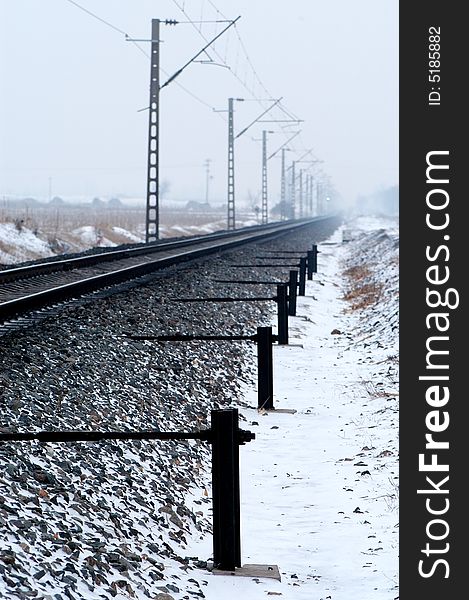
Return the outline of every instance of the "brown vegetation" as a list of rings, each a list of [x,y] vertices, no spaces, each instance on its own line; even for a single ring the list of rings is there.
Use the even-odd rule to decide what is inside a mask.
[[[348,289],[342,298],[351,303],[350,310],[359,310],[375,304],[380,298],[382,291],[382,285],[371,280],[372,273],[368,267],[360,265],[351,267],[345,270],[344,274],[348,281]]]

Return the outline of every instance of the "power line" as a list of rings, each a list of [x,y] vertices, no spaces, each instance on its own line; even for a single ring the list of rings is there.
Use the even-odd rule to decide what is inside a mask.
[[[253,73],[261,88],[266,92],[268,96],[272,95],[266,87],[260,78],[250,58],[249,54],[245,45],[236,26],[235,31],[241,48],[249,65],[252,69]],[[212,0],[208,0],[209,3],[219,15],[225,19],[227,18],[216,6]]]
[[[241,85],[251,94],[254,100],[264,107],[265,100],[256,95],[254,89],[247,84],[247,73],[244,74],[244,80],[238,75],[237,70],[240,47],[247,64],[252,72],[253,77],[270,98],[272,95],[260,78],[255,68],[242,38],[235,23],[234,27],[239,45],[237,50],[235,71],[231,68],[227,60],[228,46],[228,39],[226,43],[224,58],[215,48],[212,48],[213,53],[217,56],[223,65],[228,68]],[[215,23],[234,22],[225,16],[217,7],[212,0],[207,1],[222,19],[203,20],[203,16],[205,0],[202,1],[200,19],[196,21],[190,18],[185,8],[186,1],[181,3],[176,0],[172,1],[177,7],[186,17],[187,21],[176,21],[172,20],[170,24],[190,24],[207,43],[210,40],[203,34],[201,26],[196,27],[205,23]],[[147,59],[151,59],[150,55],[125,31],[77,2],[76,0],[65,0],[77,8],[116,32],[125,36],[126,40],[131,42]],[[180,83],[176,81],[177,86],[199,103],[214,112],[222,119],[226,122],[226,117],[217,111],[207,102]],[[279,102],[276,107],[290,118],[299,120],[296,114],[286,108],[283,104]],[[300,134],[301,144],[304,150],[306,147]],[[161,71],[167,76],[170,75],[161,67]],[[207,53],[211,62],[214,62]],[[288,132],[282,132],[287,136]]]
[[[183,85],[176,81],[175,84],[179,86],[185,92],[192,97],[201,104],[208,108],[213,112],[219,116],[222,120],[226,122],[226,117],[224,116],[220,113],[214,110],[214,107],[196,95],[188,89]],[[160,68],[161,70],[166,76],[169,76],[169,73]]]
[[[98,21],[124,36],[145,56],[150,60],[150,55],[135,41],[133,41],[127,32],[73,0],[65,0]],[[187,21],[178,21],[173,24],[180,23],[191,24],[206,41],[208,41],[202,32],[200,27],[196,27],[196,24],[209,23],[221,23],[230,21],[216,6],[211,0],[207,1],[223,19],[209,20],[203,20],[203,2],[201,9],[201,18],[197,21],[190,19],[185,10],[185,1],[181,6],[176,0],[172,0],[185,16],[186,15]],[[270,96],[272,96],[261,80],[250,58],[245,45],[235,24],[235,29],[239,44],[252,71],[255,78],[262,89]],[[201,104],[213,110],[212,106],[178,82],[175,82],[179,87]],[[255,99],[256,93],[236,73],[232,71],[233,75]],[[216,49],[212,49],[222,62],[224,66],[231,69],[226,59],[228,40],[225,50],[225,57],[221,56]],[[297,118],[295,114],[287,110],[282,103],[277,107],[291,118]],[[256,98],[259,102],[262,106],[262,100]],[[223,120],[227,119],[220,115]],[[167,75],[167,73],[162,69],[161,70]]]
[[[189,15],[185,9],[185,4],[181,5],[177,0],[173,0],[173,2],[176,6],[185,16],[188,21],[198,33],[206,43],[210,40],[202,33],[201,28],[196,26],[196,25],[202,21],[195,21],[191,19]],[[226,63],[218,52],[214,49],[212,49],[215,54],[217,54],[220,59],[225,65]]]
[[[99,16],[78,3],[74,0],[65,0],[67,1],[93,18],[99,21],[115,31],[125,36],[127,40],[133,44],[149,61],[151,58],[150,54],[135,41],[131,39],[132,37],[126,32],[113,24],[109,21]],[[180,88],[198,102],[213,111],[213,106],[195,94],[183,85],[178,82],[174,82]],[[222,114],[217,113],[222,120],[226,121],[226,118]],[[161,68],[161,70],[165,75],[169,77],[169,73]],[[189,21],[185,22],[189,24]]]
[[[181,74],[183,70],[187,67],[199,56],[206,51],[207,48],[212,45],[212,43],[216,41],[220,36],[232,26],[235,25],[236,21],[241,17],[239,15],[235,20],[231,21],[230,24],[219,33],[211,40],[195,55],[189,60],[161,86],[161,89],[168,85],[172,81]]]
[[[114,25],[111,23],[100,17],[88,9],[84,7],[79,4],[74,0],[65,0],[68,2],[74,5],[78,8],[99,21],[103,23],[114,30],[122,34],[127,37],[128,37],[127,33]]]
[[[177,7],[193,25],[194,28],[202,38],[207,42],[208,38],[202,33],[201,29],[196,26],[194,22],[190,17],[183,6],[176,0],[173,0],[173,2]],[[230,68],[233,75],[250,94],[255,98],[255,94],[253,90],[248,86],[245,80],[240,77]],[[220,53],[213,47],[212,52],[217,55],[220,60],[225,66],[229,67],[229,65]],[[222,17],[226,18],[223,14]]]
[[[246,62],[252,70],[253,76],[261,88],[266,92],[269,97],[271,94],[262,81],[255,68],[249,54],[245,44],[236,25],[234,28],[238,41],[238,53],[240,47],[244,55]],[[298,136],[300,143],[300,149],[294,151],[299,154],[301,151],[301,146],[306,151],[306,147],[301,135],[301,132],[296,133],[290,138],[288,137],[291,132],[283,131],[286,140],[284,146]],[[301,121],[297,115],[288,109],[280,102],[277,107],[286,116],[293,121],[294,120]],[[224,18],[226,17],[218,8],[212,0],[208,0],[209,3],[216,12],[217,16]],[[254,91],[249,89],[245,81],[243,86],[255,96]],[[236,58],[236,63],[238,60],[238,55]],[[262,103],[259,99],[259,102],[262,106]],[[232,73],[236,76],[236,72]]]
[[[235,30],[237,38],[238,38],[239,46],[242,50],[247,62],[252,70],[253,74],[257,81],[260,87],[266,92],[268,96],[272,96],[271,92],[268,90],[260,78],[253,64],[243,40],[237,27],[235,26]],[[287,110],[285,106],[281,103],[279,103],[278,108],[285,114],[292,119],[300,120],[299,117],[292,112]],[[217,7],[212,0],[208,0],[209,3],[219,16],[220,16],[224,19],[228,18]],[[250,90],[253,96],[255,96],[254,92]],[[238,59],[237,55],[236,62]],[[246,89],[248,89],[246,85]]]

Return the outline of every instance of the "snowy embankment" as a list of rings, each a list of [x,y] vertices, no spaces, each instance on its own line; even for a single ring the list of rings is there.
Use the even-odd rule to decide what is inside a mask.
[[[260,250],[254,247],[215,263],[208,262],[127,295],[83,309],[72,309],[39,327],[32,337],[18,335],[6,350],[0,384],[3,431],[56,428],[133,429],[160,427],[165,431],[204,426],[209,409],[240,405],[243,428],[256,432],[256,440],[241,448],[242,498],[242,563],[273,563],[279,566],[283,581],[219,576],[205,570],[212,553],[209,448],[195,441],[176,445],[146,442],[60,445],[24,443],[0,446],[0,598],[72,599],[188,600],[193,598],[258,600],[274,594],[290,600],[388,600],[397,597],[397,249],[395,236],[379,230],[391,223],[358,220],[353,225],[368,233],[357,233],[355,241],[343,243],[341,229],[320,246],[318,273],[307,285],[307,297],[299,298],[297,316],[290,321],[291,346],[274,348],[275,406],[296,409],[296,414],[260,414],[254,409],[257,393],[243,362],[254,356],[254,350],[243,342],[241,352],[231,344],[210,349],[200,345],[174,348],[123,342],[115,333],[129,328],[139,331],[197,330],[216,333],[220,328],[235,333],[262,323],[261,305],[247,303],[218,307],[216,321],[194,304],[182,305],[178,313],[160,298],[221,294],[213,282],[234,262],[253,260]],[[284,244],[289,250],[310,245],[311,239],[299,235]],[[235,296],[259,292],[236,289]]]
[[[126,244],[143,243],[145,239],[145,226],[144,222],[129,223],[126,227],[112,226],[113,218],[111,215],[107,220],[102,219],[107,225],[85,225],[69,228],[62,226],[59,231],[48,232],[40,228],[32,229],[19,221],[14,222],[0,223],[0,265],[15,265],[19,263],[52,257],[60,255],[80,252],[94,248],[110,248]],[[167,223],[163,221],[159,228],[159,235],[162,239],[169,238],[209,234],[226,229],[226,218],[213,220],[213,216],[203,216],[197,218],[189,213],[178,217],[182,222],[187,221],[185,225]],[[242,219],[238,219],[237,228],[258,225],[257,221],[246,216]],[[192,224],[191,217],[193,217],[196,224]]]
[[[398,362],[398,236],[393,222],[359,218],[355,223],[355,242],[341,243],[343,227],[327,242],[320,246],[318,273],[307,285],[306,298],[299,298],[297,316],[290,319],[291,347],[274,347],[274,391],[276,408],[295,408],[296,414],[259,414],[254,410],[241,410],[248,422],[242,426],[256,432],[257,440],[241,448],[242,494],[242,562],[250,564],[278,564],[283,581],[210,575],[204,593],[209,600],[246,598],[252,600],[278,595],[290,600],[390,600],[398,597]],[[210,540],[206,539],[194,549],[200,554],[210,555]],[[256,405],[254,388],[246,391],[251,404]]]
[[[47,241],[41,239],[37,236],[29,229],[17,226],[13,223],[0,223],[0,265],[7,265],[41,258],[54,256],[54,252],[51,249]]]

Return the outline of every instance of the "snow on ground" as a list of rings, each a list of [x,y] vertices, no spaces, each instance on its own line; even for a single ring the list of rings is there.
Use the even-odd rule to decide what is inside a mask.
[[[80,240],[84,247],[93,247],[97,246],[104,247],[111,247],[115,245],[115,244],[104,236],[100,230],[100,229],[93,226],[83,226],[72,231],[72,234]]]
[[[142,243],[145,239],[145,226],[144,221],[132,226],[130,222],[128,228],[113,225],[103,216],[101,225],[82,225],[78,227],[64,228],[51,232],[38,227],[36,232],[18,220],[18,227],[12,222],[0,223],[0,265],[9,265],[58,255],[71,252],[78,252],[97,247],[113,247],[121,244],[134,243]],[[197,223],[201,216],[181,213],[170,218],[175,221],[173,225],[161,223],[159,229],[160,238],[167,238],[208,234],[226,229],[226,221],[225,217],[212,221]],[[257,221],[246,217],[237,221],[238,228],[260,224]]]
[[[0,264],[13,264],[19,262],[28,260],[32,258],[47,257],[54,255],[47,242],[37,237],[32,230],[20,225],[17,226],[13,223],[0,223]]]
[[[211,222],[201,225],[187,225],[183,226],[179,225],[165,226],[160,226],[160,237],[184,236],[213,233],[222,230],[226,229],[226,219],[223,218],[217,221]],[[259,225],[258,220],[249,219],[237,220],[237,228]]]
[[[260,600],[272,595],[291,600],[392,600],[397,597],[398,513],[398,416],[397,369],[398,302],[397,289],[398,263],[397,223],[393,220],[363,218],[347,223],[319,247],[318,272],[307,284],[306,296],[298,299],[297,317],[290,317],[290,346],[274,346],[274,398],[276,407],[296,409],[296,414],[261,414],[256,410],[241,406],[242,428],[256,432],[256,440],[240,448],[241,468],[242,563],[278,564],[283,580],[221,576],[199,569],[183,572],[177,562],[166,559],[165,575],[177,577],[179,591],[170,590],[167,596],[158,595],[160,582],[147,582],[155,591],[154,599],[179,600],[195,595],[193,581],[199,582],[206,600]],[[211,559],[212,537],[189,528],[185,555],[203,560]],[[204,522],[211,517],[210,497],[201,486],[187,502]],[[253,407],[257,404],[256,389],[246,386],[243,400]],[[92,599],[98,597],[81,582],[80,597]],[[128,518],[137,527],[143,515],[137,508]],[[343,229],[351,230],[352,241],[343,242]],[[116,588],[116,600],[128,598],[129,594]],[[210,495],[209,474],[207,469],[205,485]],[[141,470],[152,469],[151,464],[144,463]],[[145,595],[135,589],[136,599]]]
[[[243,598],[257,600],[273,594],[290,600],[388,600],[398,597],[398,440],[397,345],[397,256],[396,223],[368,218],[353,222],[355,234],[362,230],[362,237],[348,244],[341,243],[342,228],[327,242],[320,246],[318,273],[311,282],[307,282],[306,297],[299,298],[297,316],[290,319],[290,345],[274,347],[274,391],[276,407],[296,409],[296,414],[260,414],[255,410],[241,409],[247,420],[241,427],[256,432],[256,440],[240,448],[241,466],[242,564],[278,564],[283,581],[207,574],[208,585],[203,589],[207,600]],[[343,275],[343,270],[361,262],[363,255],[381,292],[380,302],[353,312],[343,297],[350,285]],[[195,543],[190,553],[206,558],[211,556],[211,538]],[[246,398],[256,406],[255,389],[246,389]],[[377,227],[390,227],[389,234]]]
[[[223,222],[217,221],[219,222],[209,223],[198,227],[198,233],[203,234],[210,234],[225,228],[225,224],[224,220]]]
[[[130,243],[140,243],[144,241],[144,237],[138,236],[123,228],[115,226],[113,226],[112,229],[115,233],[128,239]]]

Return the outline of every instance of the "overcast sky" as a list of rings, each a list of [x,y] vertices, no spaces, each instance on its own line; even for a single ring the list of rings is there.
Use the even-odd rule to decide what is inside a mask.
[[[149,59],[119,31],[139,39],[149,39],[152,18],[187,20],[223,19],[214,7],[231,20],[241,14],[241,20],[208,51],[215,64],[193,64],[161,92],[160,178],[169,182],[169,196],[176,201],[204,200],[206,191],[205,159],[211,159],[210,202],[220,203],[226,200],[227,114],[212,109],[227,109],[227,97],[258,98],[281,98],[286,111],[305,121],[298,125],[302,132],[289,147],[288,160],[298,159],[309,148],[320,162],[314,168],[327,174],[345,201],[398,183],[398,0],[109,0],[76,0],[120,31],[83,12],[69,0],[0,0],[0,195],[29,195],[46,200],[50,194],[71,197],[126,195],[144,198],[146,186],[147,112],[149,80]],[[281,146],[298,126],[284,123],[260,123],[249,129],[236,143],[236,188],[239,201],[259,193],[261,185],[261,129],[268,129],[269,154]],[[170,76],[217,34],[227,23],[162,26],[161,69]],[[236,102],[235,131],[240,131],[261,113],[270,102]],[[269,160],[269,190],[274,201],[278,200],[281,161],[277,157]],[[286,114],[276,107],[268,118],[285,120]],[[142,41],[139,45],[147,54],[151,44]]]

